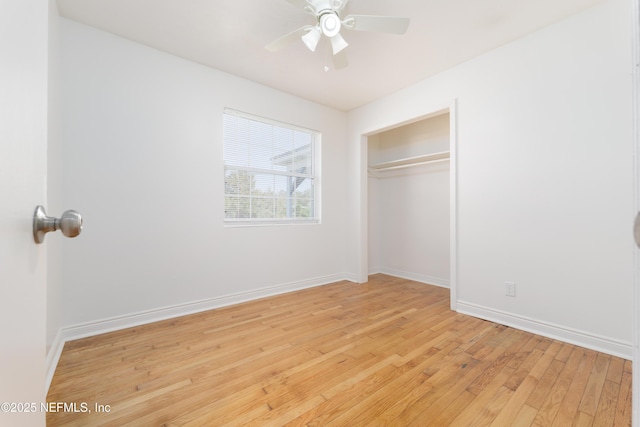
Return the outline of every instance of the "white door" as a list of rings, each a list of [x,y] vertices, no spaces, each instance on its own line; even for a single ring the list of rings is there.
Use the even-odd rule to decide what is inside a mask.
[[[640,20],[640,0],[631,0],[631,11],[633,62],[633,81],[634,85],[633,98],[633,116],[634,138],[633,142],[635,159],[634,165],[635,185],[635,196],[634,205],[637,211],[640,211],[640,65]],[[640,426],[640,371],[638,364],[640,357],[640,288],[640,250],[640,222],[635,222],[634,227],[634,237],[638,246],[634,249],[635,266],[634,277],[634,305],[633,310],[634,330],[633,352],[632,403],[632,426]]]
[[[40,404],[45,401],[46,245],[36,245],[32,237],[32,216],[37,204],[46,204],[47,95],[48,61],[48,2],[41,0],[0,0],[0,326],[0,426],[45,426],[45,414],[40,411]],[[25,411],[37,409],[35,413],[11,413],[6,410]],[[25,407],[26,403],[38,405]]]

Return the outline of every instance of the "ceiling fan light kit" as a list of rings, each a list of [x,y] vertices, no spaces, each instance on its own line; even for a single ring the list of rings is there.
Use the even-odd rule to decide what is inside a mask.
[[[334,36],[331,39],[332,50],[334,55],[341,51],[349,45],[339,33]]]
[[[302,36],[302,40],[309,50],[313,51],[314,53],[322,35],[320,28],[314,27],[307,31],[307,33]]]
[[[404,34],[407,30],[410,22],[408,18],[366,15],[348,15],[341,21],[340,15],[347,5],[348,0],[286,0],[293,5],[301,8],[306,12],[314,16],[317,22],[316,26],[306,25],[268,44],[265,49],[273,52],[277,51],[296,41],[300,38],[307,48],[314,53],[323,35],[330,40],[334,65],[337,69],[347,67],[347,62],[343,50],[349,45],[340,33],[343,27],[349,30],[362,31],[371,31],[395,34]]]
[[[323,34],[330,38],[338,34],[341,28],[341,23],[339,18],[335,12],[331,11],[326,11],[320,16],[319,20],[319,24]]]

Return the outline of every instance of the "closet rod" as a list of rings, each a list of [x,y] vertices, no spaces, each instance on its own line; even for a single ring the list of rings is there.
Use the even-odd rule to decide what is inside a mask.
[[[439,162],[447,161],[451,160],[448,158],[444,158],[442,159],[438,159],[420,162],[407,164],[405,165],[394,166],[379,168],[369,168],[369,171],[376,172],[378,172],[398,169],[417,166],[427,164]]]

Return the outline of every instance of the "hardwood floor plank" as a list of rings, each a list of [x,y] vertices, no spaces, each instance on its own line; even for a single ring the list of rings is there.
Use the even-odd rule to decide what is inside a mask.
[[[513,394],[513,391],[506,387],[500,387],[494,395],[481,406],[475,414],[472,414],[467,408],[462,412],[462,416],[457,417],[451,424],[451,426],[466,426],[470,427],[485,426],[491,425],[493,421]],[[470,417],[464,417],[465,413],[471,415]],[[479,401],[478,396],[475,401]]]
[[[382,415],[398,402],[388,398],[389,394],[395,395],[399,401],[404,401],[408,397],[404,394],[405,390],[422,389],[429,377],[423,373],[420,372],[425,364],[414,366],[404,366],[400,368],[392,380],[387,383],[384,388],[379,388],[357,403],[330,422],[326,426],[363,425],[372,425],[374,422],[379,423],[384,423],[386,418]],[[391,420],[387,420],[387,422],[395,420],[395,414],[390,411]]]
[[[577,417],[577,411],[588,382],[589,375],[592,370],[597,354],[593,351],[585,351],[565,396],[552,425],[556,427],[561,427],[572,424],[573,420]]]
[[[363,400],[378,390],[384,389],[388,383],[392,381],[396,376],[398,372],[398,368],[392,365],[386,365],[381,369],[376,371],[354,384],[348,389],[324,403],[315,411],[316,415],[312,422],[306,423],[311,426],[326,426],[337,423],[336,419],[341,418],[344,420],[357,415],[357,407],[361,405]],[[335,400],[338,406],[333,405]]]
[[[630,371],[630,363],[623,373],[621,385],[616,408],[616,415],[614,423],[615,427],[622,426],[626,427],[631,425],[631,379],[632,375]]]
[[[369,375],[362,377],[348,388],[346,392],[338,394],[315,407],[310,409],[296,418],[290,421],[285,425],[296,426],[324,426],[336,417],[358,404],[362,397],[366,396],[372,388],[376,388],[382,386],[395,375],[396,368],[391,366],[386,362],[380,362],[384,367],[369,371]]]
[[[560,425],[591,426],[629,426],[631,413],[631,362],[450,311],[449,290],[384,275],[375,275],[364,285],[344,281],[73,341],[65,345],[47,397],[49,402],[85,402],[93,409],[94,404],[109,405],[109,412],[48,412],[47,426],[224,426],[377,426],[468,426],[523,427]]]
[[[549,364],[544,364],[547,368],[542,376],[541,376],[535,389],[528,398],[526,404],[539,410],[542,406],[549,393],[556,381],[561,371],[564,369],[565,363],[557,359],[552,358]]]
[[[507,368],[507,366],[514,354],[503,353],[491,366],[487,367],[481,375],[475,379],[473,383],[467,388],[467,390],[477,395],[483,392],[489,384],[494,383],[494,379],[501,373],[504,373],[506,367],[508,370],[510,376],[515,370],[514,368]],[[509,377],[507,377],[498,385],[502,386]]]
[[[620,390],[619,384],[612,381],[607,380],[604,385],[597,411],[594,417],[593,427],[608,427],[612,426],[616,417],[616,412],[618,397]]]
[[[419,417],[414,418],[414,423],[406,425],[414,426],[413,425],[422,427],[431,426],[435,427],[442,426],[447,426],[478,396],[468,391],[465,390],[461,393],[459,393],[457,398],[450,400],[439,399],[435,404],[429,407],[433,409],[432,413],[425,412],[421,413]],[[437,405],[439,401],[441,405]]]
[[[568,343],[563,343],[562,347],[558,353],[556,357],[556,359],[564,363],[566,363],[574,348],[574,346]]]
[[[483,384],[482,390],[476,388],[475,392],[469,389],[467,389],[478,396],[452,421],[451,426],[455,426],[459,427],[477,425],[483,421],[485,425],[489,425],[498,413],[494,413],[497,401],[504,406],[513,392],[503,385],[514,372],[514,369],[505,366],[495,374],[491,376],[491,380]]]
[[[532,424],[537,414],[537,409],[525,404],[521,409],[513,421],[510,427],[530,427]]]
[[[551,426],[560,408],[562,402],[569,388],[570,384],[582,358],[583,350],[575,346],[553,386],[549,391],[545,400],[540,409],[534,422],[534,426]]]
[[[441,364],[446,362],[447,366],[440,369],[434,375],[427,375],[423,364],[417,366],[426,375],[415,374],[416,378],[420,378],[420,382],[405,387],[405,392],[399,391],[399,399],[395,401],[389,401],[385,406],[381,405],[377,408],[381,410],[375,420],[387,425],[391,425],[405,420],[405,415],[417,413],[415,408],[424,408],[431,402],[439,401],[438,397],[443,395],[446,391],[445,385],[456,383],[469,373],[479,362],[464,353],[454,355],[447,349],[443,349],[442,353],[447,352],[447,356],[441,359]],[[436,363],[435,359],[427,359],[426,366]],[[427,419],[433,418],[423,413],[421,419]]]
[[[593,424],[594,419],[592,415],[587,414],[583,412],[579,412],[577,417],[575,418],[573,422],[572,427],[591,427]]]
[[[539,382],[532,376],[527,376],[519,385],[515,390],[510,387],[506,387],[514,392],[513,393],[501,409],[499,413],[491,424],[492,427],[510,426],[514,424],[518,415],[523,408],[527,399]]]
[[[600,398],[610,363],[611,357],[603,354],[597,354],[596,359],[589,377],[588,382],[579,407],[580,412],[594,416],[596,411],[598,403]]]
[[[624,370],[625,360],[620,358],[612,358],[610,362],[609,367],[607,371],[606,380],[614,382],[618,384],[621,382]]]
[[[483,360],[479,360],[472,358],[470,363],[466,363],[460,366],[461,369],[454,371],[448,371],[455,375],[447,375],[437,374],[430,378],[429,384],[433,387],[417,401],[400,414],[396,420],[399,425],[411,425],[436,418],[460,395],[465,393],[469,393],[468,388],[470,384],[490,366],[491,366],[503,351],[497,348],[493,353],[489,355]],[[457,414],[450,419],[455,418]]]

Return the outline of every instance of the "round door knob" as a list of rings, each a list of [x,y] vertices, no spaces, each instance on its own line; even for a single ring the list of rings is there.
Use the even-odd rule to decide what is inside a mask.
[[[66,210],[62,215],[59,221],[59,228],[62,232],[64,236],[71,238],[75,237],[79,235],[82,229],[82,217],[77,211],[73,210]]]
[[[33,234],[35,242],[39,244],[44,242],[44,238],[46,233],[58,230],[61,230],[64,236],[72,238],[78,236],[82,229],[83,220],[81,216],[77,211],[71,210],[65,211],[60,218],[51,217],[47,216],[43,206],[37,206],[34,214],[33,225]]]

